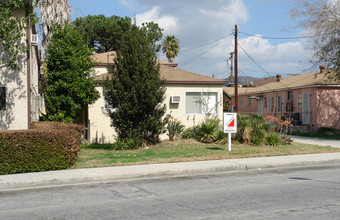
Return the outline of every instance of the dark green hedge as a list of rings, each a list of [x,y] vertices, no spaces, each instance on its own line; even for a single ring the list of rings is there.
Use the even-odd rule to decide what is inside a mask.
[[[80,149],[82,129],[81,126],[69,124],[49,122],[35,123],[31,129],[26,130],[8,131],[0,131],[0,175],[19,173],[33,172],[64,169],[70,167],[75,161]]]

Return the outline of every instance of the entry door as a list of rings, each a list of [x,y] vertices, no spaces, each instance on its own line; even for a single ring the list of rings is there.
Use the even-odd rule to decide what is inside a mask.
[[[303,93],[303,97],[302,114],[302,124],[309,124],[310,122],[309,123],[310,115],[310,106],[309,93]]]

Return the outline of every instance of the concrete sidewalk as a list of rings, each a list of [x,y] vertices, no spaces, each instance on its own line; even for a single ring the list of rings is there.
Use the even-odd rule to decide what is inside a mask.
[[[296,141],[294,142],[309,144],[324,146],[329,146],[337,148],[340,148],[340,140],[325,139],[312,137],[293,136],[292,136],[291,135],[292,140]]]
[[[340,166],[340,152],[338,153],[316,154],[286,156],[237,159],[190,162],[182,163],[151,164],[147,165],[126,166],[98,168],[65,170],[33,173],[6,175],[0,176],[0,191],[14,190],[31,188],[32,189],[44,187],[53,187],[57,186],[105,182],[112,182],[125,180],[172,177],[194,175],[201,175],[222,172],[228,172],[232,173],[239,172],[259,171],[287,169],[295,169],[319,166]]]

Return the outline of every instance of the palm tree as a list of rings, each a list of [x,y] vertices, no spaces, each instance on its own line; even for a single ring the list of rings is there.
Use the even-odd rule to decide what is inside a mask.
[[[174,58],[178,55],[180,47],[179,44],[179,40],[173,35],[167,35],[163,41],[162,44],[163,48],[162,46],[163,53],[166,53],[166,56],[169,62],[174,62]]]

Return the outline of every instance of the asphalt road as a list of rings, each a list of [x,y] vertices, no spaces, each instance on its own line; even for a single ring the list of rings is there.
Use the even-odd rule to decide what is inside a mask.
[[[6,192],[0,192],[0,219],[133,219],[277,219],[340,219],[340,167],[332,169],[305,170],[274,173],[266,173],[229,175],[223,174],[183,178],[177,178],[154,180],[135,181],[66,187]]]

